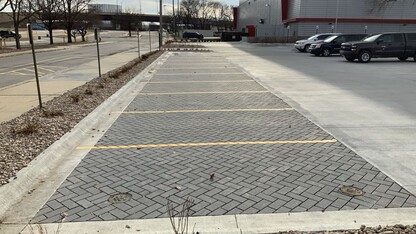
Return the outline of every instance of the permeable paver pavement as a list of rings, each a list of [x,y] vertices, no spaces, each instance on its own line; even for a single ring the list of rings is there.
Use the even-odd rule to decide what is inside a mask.
[[[318,211],[416,206],[416,198],[388,177],[260,85],[240,69],[214,53],[186,53],[169,53],[167,59],[124,111],[102,139],[94,146],[81,146],[78,150],[91,150],[88,154],[36,215],[34,222],[56,222],[64,212],[68,214],[66,222],[75,221],[113,220],[167,217],[166,209],[168,200],[174,205],[180,205],[188,196],[196,202],[192,209],[192,216]],[[352,186],[363,190],[365,195],[353,197],[343,193],[339,190],[343,185]],[[118,194],[127,199],[112,201],[109,196]]]

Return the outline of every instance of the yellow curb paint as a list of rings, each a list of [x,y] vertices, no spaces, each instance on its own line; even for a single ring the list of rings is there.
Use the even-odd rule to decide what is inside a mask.
[[[249,93],[268,93],[268,91],[225,91],[223,92],[182,92],[164,93],[137,93],[136,95],[144,96],[149,95],[149,96],[154,95],[185,95],[204,94],[230,94]]]
[[[266,141],[244,142],[214,142],[192,143],[183,143],[161,144],[152,144],[132,145],[110,146],[82,146],[76,148],[79,150],[103,149],[119,149],[142,148],[152,148],[175,147],[185,147],[208,146],[213,146],[236,145],[265,145],[288,144],[301,144],[334,143],[338,141],[335,138],[330,140],[303,140],[281,141]]]
[[[256,82],[253,80],[218,80],[216,81],[164,81],[156,82],[158,81],[150,82],[146,82],[149,84],[167,84],[184,83],[235,83],[252,82]]]
[[[272,111],[291,111],[294,109],[292,108],[278,108],[274,109],[228,109],[208,110],[177,110],[157,111],[135,111],[115,112],[111,112],[114,114],[158,114],[179,113],[190,113],[211,112],[251,112]]]

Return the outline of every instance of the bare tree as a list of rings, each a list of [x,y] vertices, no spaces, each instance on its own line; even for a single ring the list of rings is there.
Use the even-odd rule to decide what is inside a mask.
[[[72,39],[71,32],[74,28],[77,18],[82,13],[88,12],[87,11],[88,4],[92,1],[90,0],[60,0],[62,5],[63,12],[62,16],[62,22],[67,34],[68,43],[72,43]]]
[[[98,22],[98,17],[94,10],[89,10],[89,12],[80,14],[76,21],[74,25],[76,29],[76,32],[80,34],[82,38],[82,41],[85,42],[86,40],[86,38],[85,38],[88,32],[88,28],[89,29]]]
[[[45,26],[49,33],[50,40],[50,44],[54,44],[53,37],[53,30],[57,28],[58,28],[60,21],[63,12],[61,11],[62,7],[62,3],[61,1],[51,0],[37,0],[33,5],[33,9],[38,12],[34,15],[34,16],[42,22]]]
[[[133,36],[132,35],[132,30],[136,29],[134,28],[139,28],[139,24],[141,23],[139,11],[137,9],[133,8],[128,8],[122,11],[124,12],[120,14],[116,17],[117,22],[119,22],[122,29],[124,30],[128,30],[129,32],[129,37]]]
[[[0,0],[0,12],[4,10],[7,6],[8,4],[8,0]]]
[[[13,20],[15,33],[16,33],[15,39],[16,43],[16,49],[20,49],[21,48],[20,39],[19,29],[19,25],[30,18],[33,14],[33,10],[31,6],[32,5],[30,1],[28,0],[8,0],[8,7],[9,5],[12,11],[10,14],[9,14]]]
[[[194,19],[196,19],[198,15],[199,6],[200,2],[199,0],[182,0],[181,5],[181,13],[183,14],[184,18],[184,22],[186,25],[186,27],[193,23]]]

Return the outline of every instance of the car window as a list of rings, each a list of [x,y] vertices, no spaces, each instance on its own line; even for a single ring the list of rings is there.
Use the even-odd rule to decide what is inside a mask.
[[[336,36],[332,36],[325,39],[325,40],[323,41],[328,43],[332,41],[338,37],[339,36],[334,35]]]
[[[385,34],[387,35],[383,35],[378,39],[381,40],[384,42],[382,43],[392,43],[394,40],[394,35],[392,34]]]
[[[416,41],[416,33],[411,33],[407,34],[407,40],[410,41]]]
[[[378,39],[381,35],[382,34],[375,34],[377,35],[373,35],[368,37],[364,39],[364,41],[369,42],[373,42]]]
[[[331,35],[321,35],[317,37],[318,40],[322,40],[325,39]]]
[[[312,40],[318,37],[315,35],[310,37],[306,40]]]
[[[336,39],[336,43],[341,43],[346,42],[346,36],[340,36]]]
[[[394,42],[397,43],[403,42],[403,38],[402,34],[394,34]]]

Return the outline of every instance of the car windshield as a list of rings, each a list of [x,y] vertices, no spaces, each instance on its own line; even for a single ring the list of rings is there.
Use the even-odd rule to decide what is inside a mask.
[[[339,36],[334,35],[336,36],[331,36],[323,41],[326,42],[327,42],[327,43],[332,41],[333,40]]]
[[[375,34],[377,35],[373,35],[368,37],[362,40],[368,42],[373,42],[382,35],[380,34]]]
[[[318,37],[318,35],[315,35],[310,37],[306,40],[312,40]]]

